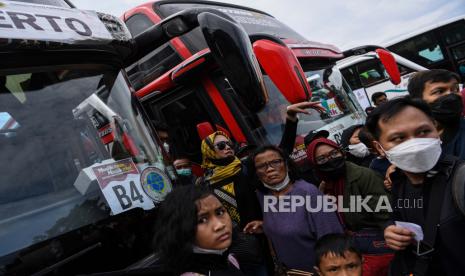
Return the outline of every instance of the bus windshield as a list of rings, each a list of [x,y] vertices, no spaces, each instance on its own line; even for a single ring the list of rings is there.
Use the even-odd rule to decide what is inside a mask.
[[[324,69],[304,71],[311,88],[312,94],[311,101],[320,103],[326,110],[326,113],[320,113],[314,110],[310,110],[311,114],[300,114],[297,132],[298,140],[303,137],[309,132],[313,130],[328,130],[330,133],[330,138],[340,143],[342,130],[354,124],[358,124],[363,122],[365,118],[361,109],[352,92],[344,80],[339,70],[335,66],[330,66]],[[266,131],[266,136],[269,141],[274,144],[279,144],[283,132],[286,113],[286,107],[290,104],[288,102],[269,78],[265,75],[265,82],[267,86],[270,98],[269,103],[258,115],[261,122]]]
[[[127,191],[126,180],[131,179],[134,183],[141,182],[139,173],[150,167],[161,171],[165,170],[161,150],[153,141],[141,113],[136,108],[124,74],[117,69],[97,64],[66,66],[59,69],[43,67],[34,69],[0,71],[0,164],[0,238],[2,242],[0,257],[37,243],[96,222],[131,208],[129,198],[146,197],[138,190]],[[119,202],[117,197],[111,198],[105,191],[105,185],[111,186],[118,181],[120,186],[116,190],[122,197],[124,188],[129,195]],[[143,200],[148,205],[138,206],[146,209],[154,208],[153,201]]]

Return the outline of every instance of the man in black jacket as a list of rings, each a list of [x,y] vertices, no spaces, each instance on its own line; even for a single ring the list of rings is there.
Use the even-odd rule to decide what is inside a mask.
[[[442,147],[444,152],[458,157],[465,161],[465,120],[462,115],[463,109],[463,103],[461,94],[459,88],[460,77],[456,73],[441,69],[433,69],[431,70],[421,71],[414,74],[409,81],[408,89],[409,93],[412,98],[424,100],[431,108],[433,117],[437,121],[437,126],[443,142]]]
[[[442,153],[440,137],[435,125],[432,113],[426,103],[405,98],[398,98],[385,103],[372,113],[367,120],[367,128],[374,135],[376,148],[399,169],[390,177],[393,182],[392,199],[393,214],[391,223],[385,228],[384,235],[388,246],[396,251],[396,255],[391,265],[391,275],[465,275],[464,249],[465,245],[465,218],[453,200],[452,186],[456,167],[460,162],[457,158]],[[420,226],[424,235],[423,239],[414,234],[415,230],[404,222],[416,224]]]

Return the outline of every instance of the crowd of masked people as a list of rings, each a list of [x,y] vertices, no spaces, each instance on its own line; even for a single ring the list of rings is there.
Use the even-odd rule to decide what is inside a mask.
[[[365,124],[351,126],[344,131],[340,143],[331,140],[327,131],[314,131],[305,136],[308,170],[299,169],[289,157],[295,141],[299,113],[315,112],[321,108],[317,103],[305,102],[288,106],[284,133],[280,145],[266,145],[255,148],[246,158],[238,159],[231,139],[227,133],[217,130],[201,142],[203,176],[196,179],[192,176],[189,159],[182,157],[173,161],[179,176],[189,177],[188,185],[179,185],[166,198],[158,210],[154,243],[159,264],[174,275],[390,275],[465,275],[465,188],[465,166],[462,161],[465,157],[465,122],[462,116],[463,104],[459,89],[460,76],[448,71],[436,69],[415,73],[411,78],[408,87],[409,96],[388,99],[384,93],[377,93],[372,100],[376,107],[370,110]],[[343,207],[350,207],[352,196],[360,196],[374,210],[382,197],[389,199],[392,210],[348,212],[330,211],[316,208],[310,212],[303,206],[289,212],[264,212],[265,202],[269,197],[300,196],[311,198],[311,207],[317,207],[317,198],[324,195],[334,195]],[[411,224],[418,225],[424,237]]]

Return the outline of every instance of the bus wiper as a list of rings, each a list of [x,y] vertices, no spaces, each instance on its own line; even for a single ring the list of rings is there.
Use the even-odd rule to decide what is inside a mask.
[[[36,273],[32,274],[32,276],[40,276],[45,275],[70,262],[82,256],[95,249],[102,247],[102,244],[103,243],[99,242],[82,250],[48,267]]]

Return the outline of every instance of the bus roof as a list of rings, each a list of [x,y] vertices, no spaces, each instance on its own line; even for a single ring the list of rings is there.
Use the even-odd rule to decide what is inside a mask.
[[[343,57],[341,50],[337,47],[333,45],[308,40],[304,37],[297,33],[296,34],[301,38],[281,38],[294,52],[295,55],[299,58],[320,58],[320,57],[333,59],[339,59]],[[197,4],[204,5],[210,5],[249,11],[262,14],[270,17],[276,20],[273,16],[263,11],[243,6],[232,4],[212,1],[196,0],[191,1],[183,0],[152,0],[135,7],[125,12],[121,17],[125,20],[137,13],[140,8],[155,10],[159,10],[159,6],[166,4],[188,4],[193,5]],[[284,27],[286,25],[279,21]],[[229,14],[234,18],[234,15]],[[170,14],[165,16],[172,15]]]
[[[422,27],[413,31],[410,31],[406,33],[399,35],[394,39],[387,40],[387,42],[382,43],[383,46],[388,47],[400,42],[429,31],[443,26],[457,21],[464,20],[465,18],[465,14],[458,16],[436,23],[430,24],[427,26]]]
[[[375,52],[369,52],[361,55],[351,56],[340,60],[336,62],[338,69],[343,69],[361,62],[375,58],[376,54]],[[400,56],[395,53],[391,52],[391,53],[394,57],[397,63],[417,71],[427,70],[428,69],[424,67]]]
[[[168,4],[172,4],[176,3],[183,4],[181,3],[190,4],[204,4],[222,6],[235,8],[247,10],[255,12],[260,13],[273,17],[273,16],[265,12],[251,8],[243,6],[227,3],[212,1],[208,1],[196,0],[192,1],[182,0],[151,0],[137,6],[125,12],[124,12],[123,16],[126,20],[127,14],[132,15],[132,10],[133,10],[140,7],[151,7],[155,4],[157,5]]]

